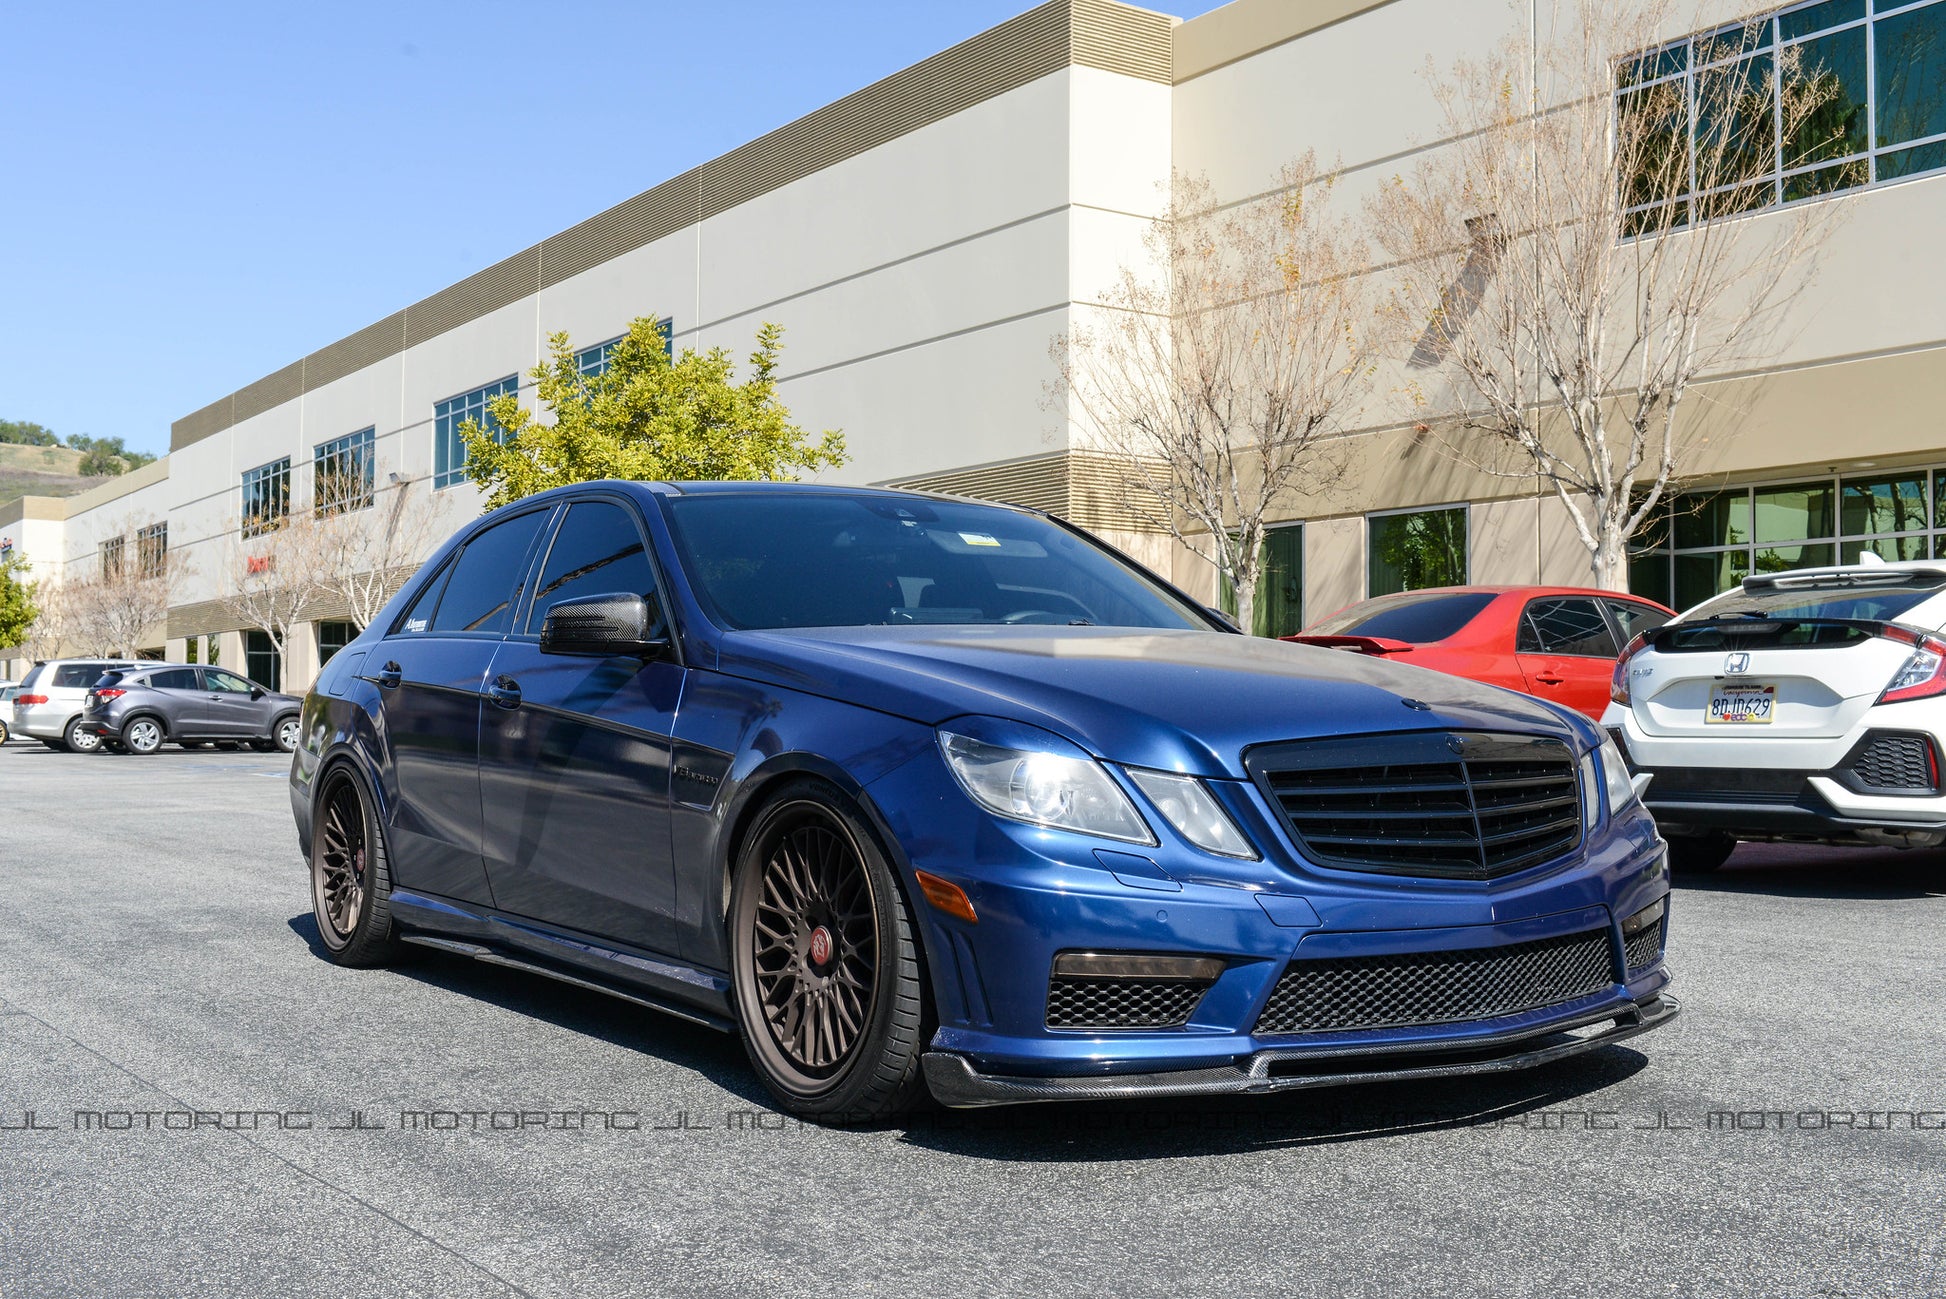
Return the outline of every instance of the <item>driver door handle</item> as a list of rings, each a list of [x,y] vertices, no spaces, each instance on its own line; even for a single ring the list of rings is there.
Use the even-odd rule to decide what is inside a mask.
[[[380,670],[376,678],[377,684],[383,688],[390,689],[397,688],[402,682],[402,668],[395,662],[387,662]]]
[[[510,709],[516,708],[521,701],[521,694],[517,681],[505,675],[495,678],[487,693],[492,702],[501,708]]]

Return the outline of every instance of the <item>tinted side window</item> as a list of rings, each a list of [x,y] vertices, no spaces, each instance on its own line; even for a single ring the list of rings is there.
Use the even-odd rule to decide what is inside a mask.
[[[86,688],[93,685],[110,667],[109,663],[94,662],[67,664],[57,667],[52,684],[54,688]]]
[[[432,621],[434,632],[506,632],[511,610],[518,597],[518,584],[523,578],[531,544],[549,511],[535,510],[490,527],[473,537],[459,556]]]
[[[430,631],[433,615],[454,566],[450,561],[426,585],[414,601],[412,605],[394,626],[393,633],[422,634]]]
[[[1610,600],[1605,602],[1616,620],[1624,640],[1632,639],[1635,635],[1651,631],[1665,624],[1670,619],[1670,615],[1650,605],[1624,600]]]
[[[192,669],[172,669],[151,673],[147,680],[149,687],[158,689],[195,691],[197,687],[196,672]]]
[[[558,602],[579,597],[621,593],[640,595],[654,602],[654,577],[637,524],[623,507],[607,502],[586,501],[572,504],[550,548],[526,624],[528,633],[538,633],[549,609]]]
[[[250,693],[253,687],[249,681],[230,673],[215,669],[205,669],[205,680],[208,689],[215,692],[246,694]]]
[[[1618,652],[1612,633],[1595,600],[1588,598],[1563,598],[1532,601],[1521,623],[1517,651],[1593,657],[1616,657]]]

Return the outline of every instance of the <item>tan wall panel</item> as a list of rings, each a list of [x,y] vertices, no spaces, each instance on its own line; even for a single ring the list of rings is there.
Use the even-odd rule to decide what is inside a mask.
[[[1470,581],[1480,584],[1532,584],[1539,580],[1540,565],[1538,528],[1539,504],[1532,496],[1477,504],[1469,512],[1469,561]]]
[[[1306,523],[1304,541],[1304,618],[1307,625],[1364,598],[1366,537],[1363,517],[1340,517],[1314,520]]]

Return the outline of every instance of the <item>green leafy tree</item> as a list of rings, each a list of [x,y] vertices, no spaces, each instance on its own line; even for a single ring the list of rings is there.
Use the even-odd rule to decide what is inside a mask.
[[[12,647],[23,643],[40,612],[35,601],[36,585],[23,579],[28,565],[19,555],[10,554],[0,558],[0,646]]]
[[[488,424],[468,420],[462,427],[469,477],[487,493],[488,508],[495,508],[552,487],[607,478],[642,480],[792,480],[798,473],[842,465],[846,459],[842,433],[827,430],[814,439],[793,421],[778,396],[775,374],[783,329],[769,322],[759,328],[748,379],[735,382],[731,355],[724,348],[686,349],[672,359],[663,329],[653,317],[640,317],[614,346],[602,373],[582,375],[567,333],[550,335],[548,360],[532,372],[540,405],[553,419],[544,423],[509,394],[490,402]]]
[[[94,437],[83,434],[74,434],[67,439],[67,446],[84,452],[78,471],[85,476],[115,476],[155,461],[154,455],[128,449],[121,437]]]
[[[39,446],[56,446],[60,444],[59,438],[50,430],[34,422],[24,421],[0,420],[0,443]]]

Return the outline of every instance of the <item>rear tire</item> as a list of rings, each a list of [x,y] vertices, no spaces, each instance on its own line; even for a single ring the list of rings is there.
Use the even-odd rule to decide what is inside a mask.
[[[311,852],[314,915],[323,945],[335,964],[354,967],[381,966],[395,959],[400,943],[388,909],[391,887],[389,860],[371,798],[363,782],[349,767],[338,766],[326,775],[314,812]]]
[[[83,730],[81,718],[75,718],[68,723],[63,735],[62,744],[68,751],[78,753],[94,753],[102,747],[102,739],[93,733]]]
[[[122,742],[128,753],[140,756],[149,756],[159,751],[165,738],[161,724],[153,718],[144,716],[124,725]]]
[[[821,782],[801,778],[786,785],[763,810],[745,837],[736,862],[729,918],[735,1002],[746,1050],[759,1075],[787,1110],[825,1121],[867,1122],[895,1116],[926,1095],[920,1064],[930,1020],[917,940],[899,883],[869,827],[850,804]]]
[[[1667,837],[1670,864],[1673,872],[1681,874],[1706,874],[1720,869],[1727,861],[1739,842],[1729,834],[1710,834],[1706,835],[1676,835]]]

